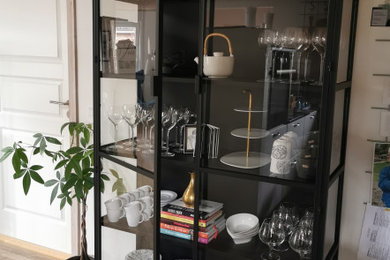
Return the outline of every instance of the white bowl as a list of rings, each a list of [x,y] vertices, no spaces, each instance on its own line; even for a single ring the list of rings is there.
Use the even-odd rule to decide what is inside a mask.
[[[228,234],[234,239],[235,238],[243,238],[252,237],[258,234],[259,228],[258,226],[257,228],[256,228],[244,233],[235,233],[231,232],[228,228],[227,230]]]
[[[233,234],[240,235],[240,234],[251,233],[252,229],[253,230],[257,228],[259,224],[259,220],[255,215],[247,213],[240,213],[231,216],[227,219],[226,224],[227,229]]]

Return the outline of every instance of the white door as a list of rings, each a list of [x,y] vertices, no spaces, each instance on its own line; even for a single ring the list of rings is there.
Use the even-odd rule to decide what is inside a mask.
[[[69,97],[69,73],[67,0],[0,0],[0,148],[10,145],[16,140],[30,141],[34,133],[38,132],[60,138],[59,127],[68,120],[67,116],[68,106],[50,104],[49,100],[60,101],[67,101]],[[13,173],[10,160],[0,165],[0,233],[9,236],[20,239],[67,253],[71,253],[71,211],[69,207],[62,211],[59,210],[59,203],[49,206],[51,189],[33,182],[28,196],[24,196],[21,179],[13,180]],[[51,179],[54,175],[54,171],[48,171],[42,173],[45,180]],[[38,162],[53,169],[49,159]]]

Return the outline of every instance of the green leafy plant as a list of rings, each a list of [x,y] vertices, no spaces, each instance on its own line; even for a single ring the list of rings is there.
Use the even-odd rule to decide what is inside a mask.
[[[61,135],[64,130],[68,129],[71,140],[70,148],[66,150],[62,150],[62,143],[58,139],[38,133],[33,136],[35,140],[33,144],[29,144],[19,141],[8,147],[2,149],[3,154],[0,160],[2,162],[10,157],[12,158],[13,174],[14,179],[22,179],[23,190],[26,196],[30,189],[32,181],[52,189],[50,200],[51,205],[55,199],[60,199],[60,210],[67,204],[72,205],[74,199],[82,206],[81,226],[81,259],[88,259],[87,250],[85,222],[86,212],[86,200],[90,191],[94,186],[93,176],[94,170],[94,159],[93,144],[90,143],[93,132],[91,124],[68,122],[61,127]],[[41,165],[32,163],[32,158],[36,156],[50,157],[54,166],[52,179],[44,181],[40,173],[45,168]],[[124,192],[123,180],[116,171],[110,170],[114,177],[117,179],[113,187],[118,192]],[[101,191],[104,192],[104,181],[110,181],[109,177],[105,174],[101,173],[100,178]],[[55,148],[50,150],[49,146]]]

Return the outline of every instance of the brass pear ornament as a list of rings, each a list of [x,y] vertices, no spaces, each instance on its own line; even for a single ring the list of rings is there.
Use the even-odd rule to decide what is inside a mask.
[[[190,178],[191,176],[190,182],[183,194],[182,198],[185,205],[189,207],[193,207],[195,198],[194,192],[194,188],[195,174],[194,172],[190,172]]]

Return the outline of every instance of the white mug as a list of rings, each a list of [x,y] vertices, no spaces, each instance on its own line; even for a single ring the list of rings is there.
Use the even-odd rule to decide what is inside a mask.
[[[128,193],[125,193],[121,195],[120,194],[119,199],[122,200],[123,205],[125,205],[131,202],[132,201],[134,201],[133,196]]]
[[[121,208],[117,209],[107,209],[107,213],[108,221],[111,222],[118,222],[120,218],[124,217],[125,215],[125,211]]]
[[[142,197],[149,196],[150,194],[153,190],[153,188],[151,186],[147,185],[137,188],[138,191],[140,191],[140,197]]]
[[[143,212],[144,216],[146,219],[147,220],[151,218],[153,218],[154,214],[154,212],[153,208],[145,208]]]
[[[123,206],[124,205],[122,200],[118,198],[113,198],[111,199],[106,201],[105,204],[105,205],[107,209],[108,210],[121,209]]]
[[[142,214],[143,206],[140,202],[136,201],[129,203],[125,208],[127,222],[130,227],[136,227],[141,223],[146,220],[144,214]]]
[[[141,195],[141,191],[137,190],[135,190],[129,193],[134,199],[134,200],[132,201],[137,200],[141,197],[142,197]]]
[[[144,206],[144,208],[152,208],[154,204],[153,202],[153,198],[152,198],[149,196],[145,197],[144,197],[140,199],[139,198],[139,202],[141,202]]]

